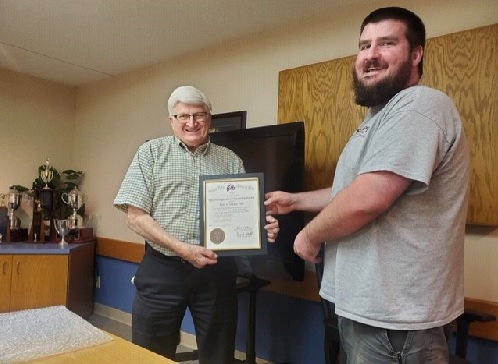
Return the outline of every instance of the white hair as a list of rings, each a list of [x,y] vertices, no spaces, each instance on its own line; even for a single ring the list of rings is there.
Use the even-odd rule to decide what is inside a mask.
[[[168,110],[170,115],[174,115],[174,109],[177,103],[181,102],[187,104],[198,105],[202,104],[206,106],[207,110],[205,111],[211,112],[212,110],[211,102],[209,100],[201,91],[196,88],[192,86],[180,86],[173,91],[170,96],[168,100]]]

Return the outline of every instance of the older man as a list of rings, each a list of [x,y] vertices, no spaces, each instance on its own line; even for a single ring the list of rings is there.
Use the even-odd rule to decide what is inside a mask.
[[[211,103],[202,92],[192,86],[181,86],[173,91],[168,101],[169,118],[174,134],[149,141],[140,146],[127,172],[114,202],[115,206],[127,213],[129,227],[146,239],[146,252],[134,279],[136,291],[132,312],[132,341],[137,344],[169,358],[174,358],[181,324],[187,306],[192,314],[199,354],[200,364],[233,364],[237,316],[236,277],[237,269],[234,259],[230,257],[219,257],[213,252],[200,245],[198,190],[199,192],[199,175],[216,175],[245,173],[243,162],[236,154],[227,148],[210,143],[208,135],[211,117]],[[268,214],[266,228],[269,242],[274,242],[278,232],[278,222]]]

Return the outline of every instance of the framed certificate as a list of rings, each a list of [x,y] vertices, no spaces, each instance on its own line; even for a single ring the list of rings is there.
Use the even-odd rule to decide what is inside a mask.
[[[264,173],[251,173],[249,174],[225,175],[212,175],[200,176],[200,191],[199,195],[201,244],[221,256],[256,255],[263,255],[267,253],[267,234],[264,228],[266,221],[266,215],[264,203]]]

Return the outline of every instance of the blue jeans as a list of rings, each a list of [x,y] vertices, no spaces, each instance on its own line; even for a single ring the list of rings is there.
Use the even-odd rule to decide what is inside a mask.
[[[408,364],[443,364],[448,363],[449,359],[448,348],[446,338],[443,327],[438,327],[425,330],[415,330],[411,331],[397,330],[389,330],[362,324],[342,317],[338,319],[341,342],[346,353],[348,364],[376,364],[391,363],[395,364],[399,363]]]

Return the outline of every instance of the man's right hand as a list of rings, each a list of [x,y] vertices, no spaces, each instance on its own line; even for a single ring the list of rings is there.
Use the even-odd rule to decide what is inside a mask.
[[[265,200],[264,204],[267,210],[267,214],[273,214],[278,215],[283,214],[287,214],[295,210],[294,204],[296,200],[294,194],[286,192],[280,191],[273,191],[265,194]]]
[[[203,247],[198,245],[194,245],[185,243],[186,247],[181,253],[181,257],[190,263],[197,268],[203,268],[208,265],[217,264],[217,255],[212,251]]]

